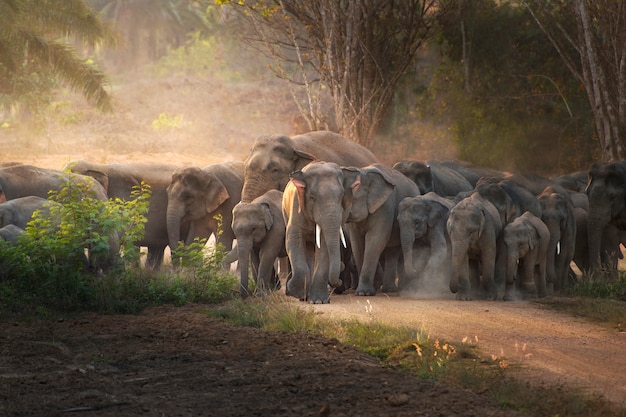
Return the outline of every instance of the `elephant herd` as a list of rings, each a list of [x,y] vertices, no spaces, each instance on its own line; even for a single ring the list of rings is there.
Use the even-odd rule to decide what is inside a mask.
[[[86,183],[98,199],[116,198],[129,199],[133,187],[147,182],[152,190],[143,239],[137,244],[148,248],[147,267],[160,268],[166,247],[175,248],[212,235],[228,252],[224,263],[238,261],[242,296],[248,294],[249,270],[253,273],[258,293],[280,288],[276,265],[287,271],[285,294],[314,303],[329,303],[331,294],[354,288],[356,295],[371,296],[380,291],[413,295],[443,288],[456,294],[458,299],[497,298],[502,289],[505,301],[523,297],[541,297],[568,287],[575,279],[572,262],[583,272],[616,271],[626,222],[626,162],[596,163],[589,170],[551,178],[496,171],[456,161],[401,161],[390,167],[382,165],[370,150],[333,132],[317,131],[291,137],[280,135],[259,137],[254,143],[245,161],[214,164],[201,168],[148,163],[98,164],[85,161],[71,161],[63,170],[55,171],[17,163],[0,163],[0,238],[14,242],[36,209],[44,208],[48,192],[71,180]]]

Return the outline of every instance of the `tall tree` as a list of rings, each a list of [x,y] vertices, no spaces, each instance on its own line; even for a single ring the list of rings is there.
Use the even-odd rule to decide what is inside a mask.
[[[113,37],[94,12],[86,6],[83,0],[65,0],[61,1],[41,0],[0,0],[0,107],[12,107],[24,97],[35,95],[46,95],[54,86],[57,77],[82,94],[101,109],[111,109],[111,99],[106,87],[108,82],[105,74],[88,61],[80,58],[77,52],[67,39],[75,39],[86,45],[95,46],[105,41],[113,41]]]
[[[584,87],[592,109],[596,133],[602,152],[602,158],[607,161],[626,160],[626,2],[611,0],[565,0],[550,2],[539,0],[520,0],[521,4],[529,11],[538,25],[547,35],[568,68]],[[567,19],[576,22],[574,30],[568,29],[563,23]]]
[[[421,111],[438,112],[452,127],[450,131],[457,146],[458,157],[479,164],[499,169],[541,173],[547,175],[585,169],[593,158],[598,158],[599,148],[592,137],[594,129],[589,116],[591,110],[581,84],[568,70],[544,33],[538,28],[530,15],[516,3],[493,0],[448,0],[456,6],[438,22],[442,62],[427,89],[433,102],[422,103]],[[563,25],[573,24],[564,20]]]
[[[331,123],[324,114],[321,102],[325,92],[329,92],[333,105],[335,126],[342,134],[366,146],[371,146],[375,132],[389,107],[398,82],[413,60],[418,50],[432,34],[437,15],[444,12],[436,0],[251,0],[247,1],[220,1],[231,6],[242,25],[242,33],[246,41],[262,48],[274,58],[274,69],[279,76],[303,87],[306,93],[305,103],[295,100],[301,107],[301,112],[311,129],[327,128]]]

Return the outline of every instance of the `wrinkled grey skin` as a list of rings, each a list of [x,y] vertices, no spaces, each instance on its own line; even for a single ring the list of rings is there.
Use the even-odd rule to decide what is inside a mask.
[[[546,297],[546,278],[547,256],[550,238],[550,232],[541,219],[529,212],[526,212],[504,227],[503,240],[506,247],[506,260],[507,258],[505,301],[516,300],[519,294],[540,297]],[[529,290],[530,283],[534,286],[532,295]],[[518,268],[522,269],[521,274]]]
[[[433,285],[440,281],[448,286],[450,278],[450,262],[449,239],[446,228],[449,211],[453,206],[452,201],[441,197],[434,192],[430,192],[423,196],[407,197],[400,202],[398,209],[398,221],[404,264],[404,270],[408,281],[401,286],[402,294],[409,294],[424,287],[428,280],[428,287],[436,286],[438,288],[427,288],[436,290],[442,286]]]
[[[286,256],[285,243],[285,232],[286,228],[282,213],[282,202],[283,192],[276,190],[271,190],[249,203],[240,202],[233,208],[232,221],[232,229],[237,240],[237,244],[233,251],[237,251],[237,258],[239,262],[240,276],[240,288],[242,297],[248,295],[249,263],[251,261],[253,273],[255,274],[257,292],[264,293],[274,288],[278,282],[274,269],[275,259]]]
[[[525,212],[528,211],[532,213],[537,217],[541,217],[541,206],[535,194],[526,188],[508,179],[501,179],[490,177],[483,177],[476,183],[476,190],[495,204],[499,211],[504,212],[506,218],[502,219],[504,223],[508,223]],[[503,190],[508,195],[508,199],[502,192]]]
[[[168,201],[167,196],[167,188],[171,182],[172,174],[178,167],[174,165],[146,163],[102,164],[94,163],[82,160],[78,160],[67,163],[66,168],[72,172],[93,177],[103,186],[109,198],[119,198],[126,201],[130,199],[134,187],[139,187],[143,181],[150,185],[151,195],[145,226],[144,236],[140,241],[136,242],[137,246],[146,246],[148,250],[146,265],[151,268],[158,269],[162,263],[164,251],[169,242],[167,230],[166,215]]]
[[[455,196],[459,193],[473,190],[473,185],[468,182],[462,175],[450,168],[445,166],[435,160],[430,160],[425,163],[418,161],[399,161],[393,165],[393,169],[402,173],[417,184],[422,195],[432,191],[441,196]]]
[[[542,207],[542,219],[550,231],[550,241],[548,249],[547,266],[547,281],[553,284],[553,290],[557,292],[566,287],[568,283],[569,266],[574,257],[576,237],[576,220],[572,201],[566,190],[556,185],[547,187],[538,197]]]
[[[300,170],[309,163],[315,160],[335,163],[341,166],[352,166],[361,167],[378,161],[371,151],[364,147],[335,133],[327,131],[315,131],[292,137],[282,135],[264,136],[257,139],[253,145],[245,162],[245,182],[242,194],[242,202],[248,202],[272,189],[283,191],[289,180],[289,176],[292,172]]]
[[[503,228],[502,216],[491,202],[476,192],[462,200],[451,209],[447,223],[447,229],[451,242],[452,264],[452,273],[450,281],[450,290],[457,295],[457,299],[468,300],[481,295],[481,287],[487,298],[496,300],[497,291],[494,279],[498,254],[498,248]]]
[[[191,167],[177,169],[172,175],[170,184],[167,188],[168,200],[166,219],[170,249],[176,249],[181,245],[188,245],[196,238],[207,238],[214,234],[216,238],[216,243],[223,245],[226,251],[231,251],[234,237],[232,226],[232,212],[235,205],[240,201],[243,184],[243,163],[239,162],[226,163],[209,165],[203,168]],[[185,241],[181,237],[181,231],[185,224],[190,225]],[[216,216],[221,218],[221,233],[218,233],[220,223]]]
[[[419,189],[416,184],[398,171],[378,164],[374,164],[363,168],[347,168],[359,176],[360,181],[358,186],[355,190],[346,225],[348,231],[354,257],[359,273],[359,280],[355,295],[364,296],[372,296],[376,294],[374,280],[379,263],[383,266],[382,292],[394,292],[399,290],[395,281],[399,259],[401,255],[400,231],[397,219],[398,208],[400,201],[407,197],[413,197],[420,194]]]
[[[3,203],[0,203],[0,227],[4,227],[8,225],[15,225],[21,229],[25,229],[27,224],[32,218],[33,213],[38,210],[48,213],[50,204],[54,204],[54,203],[44,198],[33,196],[27,196],[9,200]]]
[[[47,199],[51,190],[58,191],[62,185],[71,182],[86,186],[86,197],[94,198],[103,201],[108,199],[105,191],[101,184],[91,177],[78,174],[68,173],[56,170],[41,168],[24,164],[14,164],[0,168],[0,202],[22,197],[35,196]],[[98,260],[90,258],[94,270],[108,270],[119,261],[119,236],[115,233],[108,237],[109,251],[105,259]]]
[[[593,164],[588,173],[589,180],[586,192],[589,200],[588,221],[587,230],[588,236],[590,271],[597,274],[603,270],[611,270],[611,264],[603,264],[601,251],[604,231],[607,225],[611,224],[622,230],[626,230],[626,207],[625,203],[626,195],[626,161],[609,163],[599,163]]]

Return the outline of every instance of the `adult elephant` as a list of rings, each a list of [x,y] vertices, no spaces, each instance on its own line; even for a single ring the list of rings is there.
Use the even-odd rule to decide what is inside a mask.
[[[556,292],[566,287],[568,282],[569,266],[574,257],[576,237],[576,220],[573,203],[567,191],[558,185],[554,185],[545,188],[543,192],[537,196],[542,208],[542,219],[550,231],[550,240],[548,249],[547,266],[547,280],[553,284],[553,290]]]
[[[590,268],[591,272],[598,273],[603,269],[611,269],[611,265],[603,265],[601,251],[603,239],[603,232],[608,224],[616,226],[622,230],[626,230],[626,206],[625,202],[626,196],[626,161],[608,163],[594,163],[587,174],[589,179],[586,191],[589,201],[589,209],[587,214],[588,222],[587,226]]]
[[[146,265],[151,268],[158,269],[162,263],[165,248],[169,244],[166,219],[166,214],[168,202],[167,188],[171,182],[172,174],[178,167],[170,164],[136,163],[123,163],[100,164],[77,159],[67,164],[65,168],[72,172],[93,177],[103,186],[109,198],[118,198],[124,200],[129,200],[134,187],[139,187],[143,181],[150,185],[151,196],[147,213],[143,239],[136,242],[137,246],[147,247],[148,251]]]
[[[329,284],[333,287],[340,287],[342,283],[339,277],[341,269],[340,242],[342,231],[342,225],[345,221],[350,208],[355,190],[359,188],[362,180],[358,172],[343,168],[332,162],[314,162],[291,174],[291,180],[286,187],[283,195],[282,210],[286,226],[285,244],[292,270],[292,274],[286,285],[286,294],[313,303],[329,303],[330,297],[327,288]]]
[[[232,212],[235,205],[240,201],[243,184],[243,162],[230,162],[209,165],[203,168],[193,167],[180,168],[174,171],[171,177],[171,182],[167,189],[168,201],[166,214],[168,237],[170,249],[175,250],[182,244],[191,244],[195,238],[207,238],[214,233],[217,243],[223,245],[226,251],[231,251],[234,235],[232,228]],[[181,229],[184,224],[188,224],[188,232],[184,241],[181,237]],[[217,232],[221,225],[221,233]]]
[[[398,290],[396,282],[397,265],[401,254],[400,230],[397,217],[399,204],[405,198],[420,195],[419,189],[415,183],[398,171],[379,164],[373,164],[363,168],[346,168],[358,178],[346,222],[354,258],[359,274],[359,280],[355,295],[366,296],[372,296],[376,294],[374,279],[380,262],[383,268],[382,292],[393,292]]]
[[[494,279],[497,263],[501,261],[498,255],[503,225],[502,215],[493,203],[476,191],[470,196],[457,203],[450,211],[446,227],[451,240],[452,272],[450,282],[450,291],[457,294],[457,299],[468,300],[480,294],[481,288],[488,299],[497,299],[497,290]]]
[[[394,169],[402,173],[417,184],[421,193],[425,194],[429,192],[434,192],[441,196],[455,196],[460,193],[470,191],[474,188],[463,176],[454,170],[434,160],[425,162],[417,161],[402,161],[396,162],[393,166]]]
[[[23,164],[18,164],[2,167],[0,167],[0,202],[26,196],[36,196],[47,199],[51,190],[58,191],[65,184],[71,182],[79,185],[83,185],[90,197],[100,200],[106,201],[107,197],[106,192],[100,183],[96,181],[91,177],[78,174],[72,174],[56,170],[42,168],[31,165]]]
[[[242,296],[248,295],[249,268],[250,259],[255,278],[257,291],[264,292],[276,287],[279,283],[274,269],[275,259],[287,256],[285,246],[285,232],[286,228],[282,213],[282,204],[283,192],[276,190],[271,190],[249,203],[241,202],[234,207],[232,214],[232,229],[237,240],[236,249],[240,272],[240,287]]]
[[[292,137],[282,135],[264,136],[257,139],[251,149],[250,153],[245,162],[245,181],[242,196],[242,202],[250,202],[257,197],[272,189],[283,191],[289,180],[290,173],[301,169],[309,163],[315,160],[335,163],[339,165],[361,167],[378,161],[373,153],[366,148],[338,134],[328,131],[315,131]]]
[[[453,206],[452,201],[444,198],[433,192],[421,196],[407,197],[401,201],[398,208],[398,220],[404,265],[404,270],[407,280],[402,286],[402,293],[407,294],[422,290],[437,290],[441,283],[448,285],[450,277],[449,239],[446,228],[449,211]]]
[[[547,257],[550,238],[550,232],[545,224],[541,219],[530,212],[526,212],[504,227],[503,234],[503,240],[506,247],[506,284],[504,300],[508,301],[516,299],[516,292],[528,293],[529,284],[534,284],[534,296],[541,297],[546,297],[546,279]],[[520,277],[518,273],[518,266],[523,269]]]

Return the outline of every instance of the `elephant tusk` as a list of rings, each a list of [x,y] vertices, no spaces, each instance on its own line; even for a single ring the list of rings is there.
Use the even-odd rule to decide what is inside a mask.
[[[347,247],[345,236],[342,228],[340,225],[340,231],[339,229],[341,241],[344,247],[344,248],[348,248]]]
[[[321,246],[320,241],[321,229],[319,225],[320,224],[316,224],[316,237],[315,235],[316,240],[316,244],[319,249]]]
[[[557,248],[556,246],[557,251],[557,255],[559,255],[561,250],[560,249],[560,241],[557,242]]]

